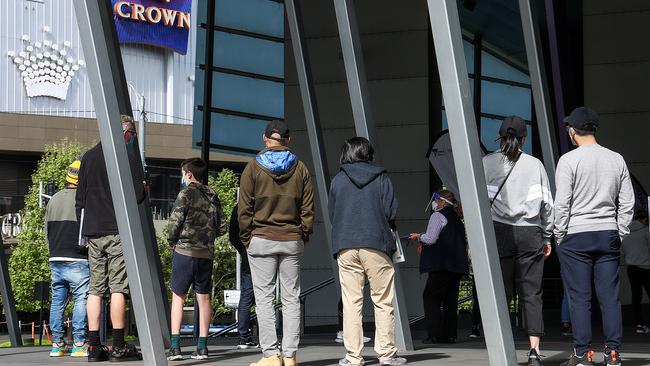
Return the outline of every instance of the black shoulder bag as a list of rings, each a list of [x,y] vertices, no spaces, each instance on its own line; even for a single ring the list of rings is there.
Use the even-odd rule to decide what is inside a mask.
[[[521,153],[519,153],[508,173],[500,185],[495,195],[492,199],[490,205],[490,207],[492,207],[496,199],[502,190],[505,184],[512,172],[521,155]]]

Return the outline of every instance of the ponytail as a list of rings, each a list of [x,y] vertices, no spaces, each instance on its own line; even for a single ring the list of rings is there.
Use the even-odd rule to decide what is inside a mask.
[[[508,129],[506,136],[500,136],[500,144],[501,152],[510,162],[514,162],[518,157],[520,153],[522,146],[523,138],[516,137],[514,129]]]

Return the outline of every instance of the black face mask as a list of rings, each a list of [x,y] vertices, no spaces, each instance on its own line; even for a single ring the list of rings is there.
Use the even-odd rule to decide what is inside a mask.
[[[567,127],[567,132],[570,138],[571,142],[574,146],[578,146],[578,145],[575,139],[575,131],[573,135],[571,132],[571,128],[569,127]]]

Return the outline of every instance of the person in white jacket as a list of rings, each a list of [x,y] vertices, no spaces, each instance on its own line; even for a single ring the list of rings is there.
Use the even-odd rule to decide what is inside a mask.
[[[539,354],[540,340],[544,333],[542,290],[542,282],[544,267],[544,261],[551,253],[551,241],[553,225],[553,201],[546,171],[541,161],[523,152],[522,148],[527,134],[526,124],[522,118],[515,116],[505,117],[499,130],[500,150],[484,157],[483,162],[485,173],[501,266],[508,304],[514,295],[514,282],[518,284],[519,301],[523,306],[526,322],[526,330],[529,337],[530,347],[527,366],[542,366]]]

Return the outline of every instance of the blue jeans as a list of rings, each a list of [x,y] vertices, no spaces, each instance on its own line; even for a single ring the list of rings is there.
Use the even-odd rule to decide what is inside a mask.
[[[617,350],[621,347],[622,327],[622,317],[619,296],[619,275],[620,247],[621,243],[618,232],[614,230],[603,231],[585,232],[566,235],[558,247],[558,252],[564,284],[569,295],[570,315],[572,323],[575,354],[580,356],[591,348],[592,337],[591,318],[592,296],[592,280],[595,285],[595,290],[602,314],[603,330],[605,337],[605,351]]]
[[[250,318],[251,308],[255,303],[252,280],[250,269],[250,267],[247,262],[243,262],[241,268],[241,285],[240,300],[237,311],[238,315],[238,331],[241,338],[247,338],[251,337],[250,324]]]
[[[90,273],[87,261],[68,262],[58,261],[56,262],[50,262],[51,274],[51,282],[52,300],[50,310],[50,326],[52,333],[52,341],[55,343],[62,343],[64,339],[63,324],[64,313],[70,299],[69,295],[70,291],[74,300],[73,317],[72,321],[73,331],[73,339],[75,343],[85,343],[87,322],[86,317],[86,303],[90,279]]]

